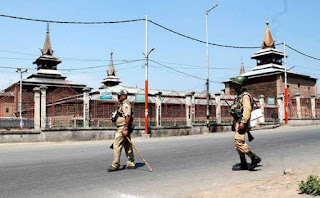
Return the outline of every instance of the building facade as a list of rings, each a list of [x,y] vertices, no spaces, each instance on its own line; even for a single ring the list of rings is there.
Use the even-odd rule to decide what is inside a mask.
[[[257,99],[260,95],[264,95],[267,100],[269,104],[275,104],[278,96],[285,91],[285,81],[284,77],[285,73],[285,68],[283,63],[284,53],[276,49],[274,41],[271,34],[268,20],[264,38],[262,45],[262,48],[251,57],[252,59],[256,60],[256,66],[252,68],[250,72],[244,72],[243,66],[242,64],[240,75],[248,77],[248,85],[247,87],[252,95]],[[297,93],[302,97],[310,98],[312,95],[317,96],[317,84],[316,86],[317,79],[310,76],[289,71],[287,71],[288,98],[294,98]],[[236,95],[231,82],[233,78],[228,81],[224,82],[225,86],[225,95]]]
[[[32,118],[34,101],[34,93],[33,89],[37,87],[41,87],[42,93],[44,93],[48,100],[55,100],[59,99],[73,95],[81,94],[83,89],[86,85],[79,83],[73,82],[66,79],[67,77],[61,75],[61,74],[58,70],[58,66],[62,61],[58,58],[53,55],[54,51],[52,49],[50,38],[49,27],[48,23],[44,46],[41,52],[41,56],[34,61],[33,64],[37,65],[36,72],[32,74],[25,79],[22,80],[22,108],[23,114],[30,114],[30,116],[26,116]],[[19,101],[20,99],[20,81],[14,83],[0,93],[0,117],[12,118],[19,117],[19,113],[20,105]]]

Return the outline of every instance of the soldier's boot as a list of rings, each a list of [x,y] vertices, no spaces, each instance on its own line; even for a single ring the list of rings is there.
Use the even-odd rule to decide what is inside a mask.
[[[254,169],[258,164],[259,163],[260,163],[262,159],[259,157],[254,153],[251,152],[251,150],[248,154],[248,155],[251,159],[251,164],[249,170],[249,171],[253,171]]]
[[[248,167],[246,159],[244,154],[240,154],[240,164],[237,164],[232,167],[232,170],[235,171],[248,170]]]
[[[126,166],[124,167],[127,169],[135,169],[136,168],[135,163],[134,161],[128,161]]]
[[[108,168],[108,172],[118,171],[119,169],[119,167],[117,168],[113,166],[111,166]]]

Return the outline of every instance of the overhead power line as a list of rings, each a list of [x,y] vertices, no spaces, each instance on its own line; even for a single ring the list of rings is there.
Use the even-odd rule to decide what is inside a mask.
[[[98,68],[102,67],[106,67],[108,65],[101,65],[97,66],[92,66],[79,68],[65,69],[58,69],[61,70],[69,71],[84,70]],[[135,60],[127,61],[126,62],[114,64],[115,65],[120,65],[132,63],[140,61],[144,61],[144,59],[139,59]]]
[[[12,18],[13,19],[23,20],[39,22],[52,23],[73,24],[103,24],[124,23],[141,21],[145,21],[145,19],[134,19],[130,20],[114,21],[108,21],[92,22],[72,21],[59,21],[53,20],[35,19],[22,17],[0,14],[0,17]],[[157,26],[170,32],[178,35],[191,40],[201,43],[206,44],[206,42],[186,35],[175,31],[157,23],[151,20],[147,21]],[[207,43],[210,45],[221,47],[229,48],[246,49],[257,49],[262,47],[260,46],[238,46],[228,45],[213,43]],[[313,57],[293,48],[288,45],[286,45],[288,48],[296,52],[305,56],[316,60],[320,60],[320,58]],[[276,45],[281,45],[284,43],[279,43],[274,45],[278,46]],[[28,54],[26,53],[20,53],[23,54]]]
[[[306,54],[298,50],[297,50],[286,44],[287,47],[292,50],[300,54],[305,56],[316,60],[320,60],[320,58],[317,58]]]
[[[18,69],[16,68],[25,69],[34,69],[34,68],[20,67],[16,67],[4,66],[0,66],[0,68],[9,69]]]
[[[181,66],[187,66],[185,67],[181,67],[179,68],[190,69],[203,69],[204,65],[194,65],[190,64],[178,63],[172,62],[162,61],[158,61],[156,62],[167,64],[171,64]],[[230,67],[209,67],[209,69],[225,70],[234,69],[238,69],[238,66],[237,68],[233,67],[232,68]]]
[[[0,14],[0,17],[4,17],[9,18],[22,20],[33,21],[39,22],[52,23],[69,24],[91,24],[107,24],[124,23],[133,22],[145,20],[146,19],[135,19],[131,20],[113,21],[109,21],[93,22],[89,22],[71,21],[62,21],[50,20],[36,19],[21,17],[14,16],[8,15]]]
[[[181,74],[192,77],[198,79],[206,81],[206,79],[190,74],[183,72],[173,68],[160,63],[156,61],[152,60],[149,59],[149,61],[153,62],[161,66],[174,71]],[[209,81],[213,83],[221,84],[221,82],[213,81]]]
[[[178,35],[189,39],[192,40],[202,43],[206,44],[206,42],[189,36],[185,35],[168,28],[161,25],[157,23],[150,20],[147,20],[151,23],[157,26],[170,32]],[[207,44],[220,47],[231,48],[248,49],[254,49],[261,48],[261,46],[237,46],[227,45],[212,43],[208,42],[210,43]],[[280,45],[284,43],[279,43],[275,45]]]
[[[141,21],[145,21],[145,19],[135,19],[131,20],[115,21],[111,21],[91,22],[71,21],[60,21],[52,20],[36,19],[21,17],[14,16],[8,15],[0,14],[0,17],[12,18],[13,19],[23,20],[39,22],[52,23],[71,24],[105,24],[120,23],[124,23]],[[177,32],[173,30],[163,26],[151,20],[149,20],[147,21],[153,24],[170,32],[195,41],[206,44],[206,42]],[[214,46],[230,48],[250,49],[254,49],[261,48],[261,46],[237,46],[227,45],[212,43],[207,43]],[[277,44],[275,45],[280,45],[281,43]]]

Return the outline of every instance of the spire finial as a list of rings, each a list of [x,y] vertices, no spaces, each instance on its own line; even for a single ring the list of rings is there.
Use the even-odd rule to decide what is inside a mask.
[[[43,49],[40,51],[42,51],[42,55],[53,55],[53,51],[51,45],[49,31],[49,23],[47,23],[47,30],[46,37]]]
[[[47,33],[49,33],[49,23],[47,23]]]
[[[266,25],[266,29],[264,38],[262,46],[262,49],[271,48],[275,49],[275,46],[273,38],[272,38],[269,26],[269,21],[267,17]]]
[[[116,76],[116,74],[113,62],[113,52],[112,49],[110,53],[111,57],[108,71],[108,76]]]
[[[245,71],[243,63],[243,56],[241,56],[241,64],[240,71],[239,75],[241,75],[245,73]]]

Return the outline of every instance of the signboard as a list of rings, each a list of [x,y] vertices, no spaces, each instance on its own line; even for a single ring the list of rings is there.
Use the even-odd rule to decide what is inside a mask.
[[[103,100],[111,100],[112,98],[112,92],[110,90],[106,89],[102,90],[100,92],[100,99]]]
[[[273,98],[268,98],[268,104],[273,105],[275,104],[275,99]]]
[[[136,102],[140,103],[138,102],[143,103],[145,102],[145,95],[143,94],[137,94],[135,95],[136,97]]]

